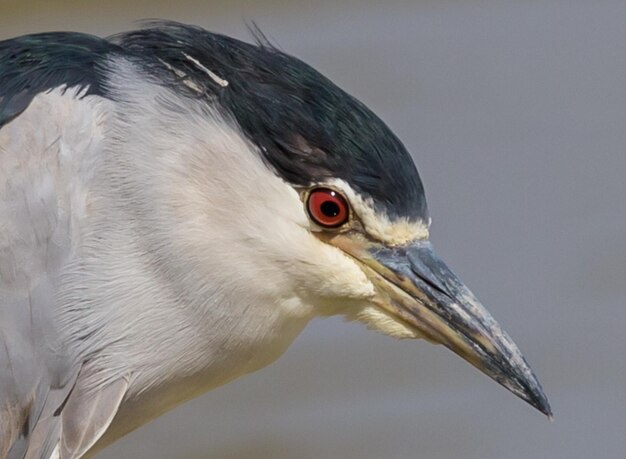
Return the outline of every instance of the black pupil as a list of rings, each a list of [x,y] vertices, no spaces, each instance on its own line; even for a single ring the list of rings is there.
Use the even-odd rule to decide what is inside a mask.
[[[320,209],[323,214],[328,217],[335,217],[339,215],[341,210],[339,205],[336,202],[328,200],[330,201],[326,201],[321,204]]]

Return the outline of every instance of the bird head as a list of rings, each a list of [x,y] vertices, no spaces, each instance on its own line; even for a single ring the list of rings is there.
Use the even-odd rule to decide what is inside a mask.
[[[256,46],[189,27],[163,25],[121,35],[116,40],[129,56],[127,60],[164,91],[156,94],[136,93],[156,101],[171,114],[190,113],[183,126],[174,115],[161,119],[161,131],[173,134],[159,136],[136,120],[151,118],[137,113],[129,137],[140,139],[143,147],[158,139],[149,162],[167,161],[170,176],[167,187],[162,188],[164,208],[149,211],[170,215],[173,253],[186,253],[199,280],[223,273],[222,290],[240,290],[238,301],[266,301],[269,309],[280,303],[294,314],[343,315],[396,338],[420,338],[443,345],[548,416],[552,414],[546,396],[518,348],[466,286],[435,253],[429,239],[430,222],[422,182],[410,154],[388,127],[370,110],[306,64],[261,41]],[[118,65],[118,81],[111,84],[128,92],[132,78],[122,77]],[[178,151],[184,160],[172,160],[171,151]],[[126,108],[126,116],[132,118],[132,102]],[[159,169],[147,164],[143,171]],[[148,177],[142,184],[149,188],[151,181]]]

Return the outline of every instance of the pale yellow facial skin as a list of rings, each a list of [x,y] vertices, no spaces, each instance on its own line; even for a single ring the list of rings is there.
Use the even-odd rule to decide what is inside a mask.
[[[350,205],[353,216],[353,220],[358,220],[358,226],[362,231],[366,235],[389,246],[397,246],[404,245],[411,242],[428,239],[429,235],[429,228],[427,223],[420,221],[412,221],[407,218],[400,218],[392,221],[384,214],[376,211],[373,201],[369,198],[365,198],[353,190],[348,183],[340,179],[333,179],[326,182],[324,185],[339,192],[346,198]],[[349,221],[346,227],[352,227]]]
[[[385,284],[388,283],[363,263],[362,257],[366,256],[367,249],[371,246],[370,241],[375,241],[389,247],[401,246],[412,242],[427,239],[429,235],[428,226],[422,222],[403,219],[392,221],[385,215],[377,212],[371,199],[365,199],[351,188],[349,184],[339,179],[333,179],[318,185],[338,192],[344,197],[350,208],[350,219],[339,228],[327,229],[320,226],[310,217],[311,230],[314,235],[326,244],[340,249],[343,254],[347,256],[360,272],[365,274],[373,294],[366,297],[360,297],[363,301],[349,308],[338,308],[330,313],[340,312],[350,319],[362,322],[369,328],[399,339],[423,338],[426,336],[414,326],[402,319],[386,306],[390,301]],[[351,282],[358,286],[362,281],[353,266],[346,272],[353,272]],[[300,194],[302,202],[306,204],[309,191],[314,190],[317,186],[302,190]]]

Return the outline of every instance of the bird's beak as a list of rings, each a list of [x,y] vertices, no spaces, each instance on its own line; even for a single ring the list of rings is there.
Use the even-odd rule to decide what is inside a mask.
[[[503,386],[548,416],[553,416],[549,403],[539,383],[516,345],[470,291],[434,252],[430,242],[425,240],[398,247],[391,247],[366,239],[358,232],[338,234],[326,241],[336,246],[357,260],[378,290],[376,305],[400,320],[430,341],[444,345]]]

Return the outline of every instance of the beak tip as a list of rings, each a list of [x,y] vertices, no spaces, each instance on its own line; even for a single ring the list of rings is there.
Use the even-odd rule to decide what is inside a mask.
[[[533,407],[545,415],[550,421],[554,420],[553,412],[547,397],[539,383],[535,380],[535,384],[532,384],[532,387],[527,389],[527,390],[522,398],[526,401]]]
[[[518,348],[458,277],[435,254],[429,241],[418,241],[407,247],[394,248],[375,244],[359,252],[344,241],[345,251],[362,262],[372,274],[378,286],[385,294],[387,309],[401,319],[411,324],[425,336],[431,337],[433,342],[442,344],[466,360],[478,369],[552,420],[554,415],[541,386]]]
[[[540,397],[533,404],[533,406],[543,413],[547,417],[549,421],[553,421],[554,417],[552,409],[546,396],[541,391]]]
[[[554,416],[550,405],[548,401],[544,398],[541,402],[532,403],[533,406],[547,417],[549,421],[553,421],[554,420]]]

